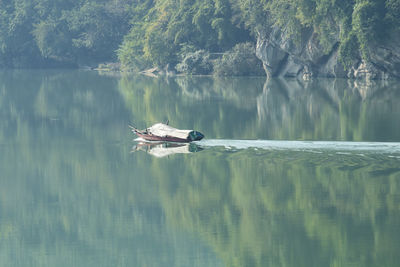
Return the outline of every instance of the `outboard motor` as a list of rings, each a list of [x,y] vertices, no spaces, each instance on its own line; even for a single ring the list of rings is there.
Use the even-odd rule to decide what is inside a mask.
[[[201,133],[197,131],[192,131],[189,133],[189,137],[191,141],[198,141],[204,138],[204,135]]]

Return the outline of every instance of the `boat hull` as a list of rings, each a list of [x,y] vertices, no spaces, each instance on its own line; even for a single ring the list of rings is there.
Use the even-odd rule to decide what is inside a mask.
[[[150,141],[172,142],[181,143],[188,143],[194,141],[198,141],[204,138],[203,134],[197,131],[191,130],[179,130],[164,124],[158,123],[149,128],[147,128],[144,130],[139,130],[132,126],[129,126],[135,134],[145,140]],[[153,129],[156,125],[158,127],[155,130]]]
[[[146,140],[151,141],[158,141],[171,142],[188,143],[192,141],[193,140],[188,139],[184,139],[175,137],[168,136],[162,137],[153,135],[138,133],[140,132],[136,132],[136,135]]]

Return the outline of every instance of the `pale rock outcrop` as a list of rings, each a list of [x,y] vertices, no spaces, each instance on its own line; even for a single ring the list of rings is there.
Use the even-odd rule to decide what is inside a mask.
[[[318,39],[318,34],[311,29],[305,29],[301,34],[301,41],[296,43],[292,40],[286,31],[277,27],[273,27],[267,31],[258,33],[256,52],[257,57],[263,62],[264,69],[269,77],[300,77],[304,79],[309,79],[313,77],[334,77],[364,79],[385,79],[393,77],[400,77],[400,36],[391,36],[388,41],[375,47],[371,45],[370,50],[370,60],[367,62],[361,59],[355,60],[353,65],[346,70],[338,58],[339,38],[338,33],[333,38],[332,46],[328,49],[324,49],[321,45]]]

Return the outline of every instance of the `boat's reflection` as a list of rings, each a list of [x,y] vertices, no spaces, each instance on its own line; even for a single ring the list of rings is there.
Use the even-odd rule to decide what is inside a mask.
[[[202,151],[203,149],[197,145],[193,143],[181,143],[159,142],[144,142],[140,141],[132,148],[132,152],[143,151],[153,156],[160,158],[168,156],[175,154],[185,154]]]

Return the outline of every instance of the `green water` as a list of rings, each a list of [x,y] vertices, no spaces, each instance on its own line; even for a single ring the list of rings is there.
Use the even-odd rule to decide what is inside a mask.
[[[0,79],[0,266],[398,266],[400,258],[400,87],[397,82],[361,82],[342,80],[319,80],[303,83],[293,80],[273,80],[266,83],[264,78],[153,78],[141,76],[114,76],[82,71],[1,71]],[[147,145],[134,141],[135,137],[129,130],[129,123],[141,128],[168,118],[172,126],[200,130],[207,138],[191,146]]]

